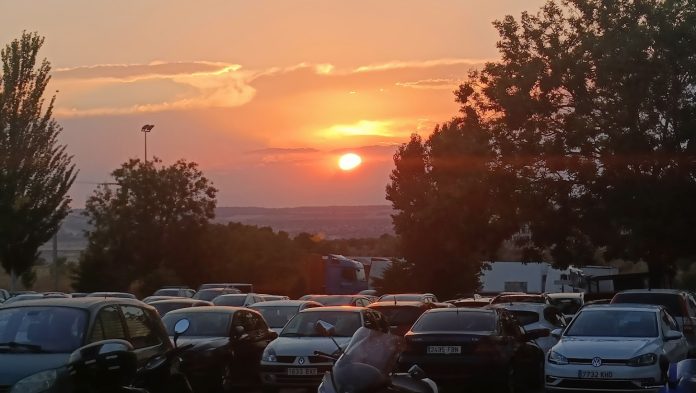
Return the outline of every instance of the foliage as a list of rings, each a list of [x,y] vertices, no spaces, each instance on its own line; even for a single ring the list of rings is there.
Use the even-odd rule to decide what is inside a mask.
[[[195,163],[180,160],[170,166],[161,165],[161,161],[157,159],[146,162],[131,159],[113,172],[114,184],[100,185],[86,203],[85,213],[93,229],[87,231],[88,245],[80,262],[80,268],[75,279],[75,288],[81,291],[135,289],[146,293],[164,284],[170,285],[194,280],[200,258],[204,251],[201,247],[209,229],[208,222],[214,215],[216,190],[204,176]]]
[[[475,112],[484,119],[500,164],[515,178],[520,219],[528,224],[536,250],[549,249],[557,265],[580,264],[591,259],[597,246],[606,249],[606,257],[647,261],[656,285],[664,275],[672,272],[674,262],[679,258],[693,256],[696,250],[691,234],[696,215],[696,205],[690,200],[696,193],[696,100],[696,6],[689,0],[574,0],[562,2],[550,1],[535,15],[523,13],[519,21],[509,16],[495,23],[500,35],[501,61],[487,64],[482,71],[472,73],[469,81],[456,92],[463,111]]]
[[[54,95],[44,110],[44,93],[50,78],[50,64],[46,59],[37,64],[37,55],[45,40],[36,34],[24,32],[19,39],[15,39],[1,51],[2,71],[0,78],[0,261],[6,273],[13,271],[18,275],[28,273],[38,257],[37,249],[56,233],[60,223],[68,213],[70,198],[66,195],[76,176],[76,171],[71,157],[66,152],[66,146],[59,144],[58,137],[62,129],[53,118],[52,110],[55,100]]]
[[[414,264],[404,259],[392,258],[391,263],[384,271],[382,277],[377,277],[373,279],[373,284],[378,293],[384,294],[393,293],[409,293],[414,291],[413,287],[413,283],[418,281],[416,278]]]

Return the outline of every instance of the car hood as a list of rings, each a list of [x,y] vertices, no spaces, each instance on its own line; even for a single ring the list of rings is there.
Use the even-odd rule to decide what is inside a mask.
[[[196,351],[205,350],[209,349],[222,347],[226,345],[230,342],[230,339],[226,337],[179,337],[177,340],[177,346],[180,347],[187,345],[193,345],[194,346],[187,351]]]
[[[0,369],[0,386],[10,386],[29,376],[42,371],[60,368],[67,365],[70,355],[65,353],[57,354],[46,354],[24,353],[19,354],[11,353],[0,353],[0,365],[4,365]]]
[[[659,338],[613,338],[591,337],[562,337],[560,341],[552,348],[567,358],[573,358],[590,359],[595,357],[599,357],[605,359],[627,359],[650,352],[659,354],[661,351]]]
[[[318,351],[331,354],[337,351],[336,345],[330,338],[324,337],[279,337],[268,345],[268,350],[274,350],[277,356],[310,356],[314,355],[314,351]],[[336,337],[335,340],[341,347],[345,349],[351,337]]]

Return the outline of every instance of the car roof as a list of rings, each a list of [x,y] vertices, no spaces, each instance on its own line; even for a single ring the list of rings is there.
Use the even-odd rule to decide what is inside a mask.
[[[184,298],[178,298],[176,299],[167,299],[154,301],[149,303],[150,305],[171,304],[180,304],[184,303],[193,304],[202,303],[200,302],[212,304],[210,302],[198,299]]]
[[[544,303],[517,302],[504,302],[502,303],[491,304],[488,308],[497,308],[518,311],[542,311],[547,308],[554,308],[554,306]]]
[[[245,297],[249,295],[253,295],[255,294],[247,293],[233,293],[231,294],[224,294],[219,296],[219,298],[223,298],[240,297]]]
[[[368,309],[365,307],[343,306],[331,306],[327,307],[318,307],[305,309],[301,311],[301,313],[314,312],[334,311],[351,312],[358,312]]]
[[[677,295],[684,294],[688,294],[688,291],[676,289],[633,289],[629,290],[625,290],[616,294],[618,295],[626,293],[643,293],[647,294],[651,293],[668,294],[673,294]]]
[[[577,298],[579,299],[584,297],[584,293],[547,293],[546,295],[550,298]]]
[[[96,297],[91,297],[73,298],[69,297],[67,298],[48,298],[22,301],[5,306],[5,309],[21,307],[65,307],[83,309],[92,309],[99,308],[105,305],[114,304],[133,305],[148,308],[153,308],[148,305],[136,299],[122,298]]]
[[[200,307],[184,308],[172,311],[170,311],[167,315],[183,313],[224,313],[233,314],[238,311],[242,310],[249,311],[253,311],[246,308],[241,307],[221,306],[209,306],[205,307]]]
[[[267,301],[255,303],[251,307],[257,306],[261,307],[284,306],[299,306],[305,304],[315,304],[321,306],[321,304],[310,300],[275,300],[273,301]]]
[[[633,311],[658,311],[665,308],[661,305],[643,304],[621,303],[614,303],[612,304],[591,304],[586,306],[581,309],[581,311],[598,310],[610,310]]]
[[[481,313],[495,313],[498,309],[484,308],[478,308],[455,307],[451,308],[436,308],[426,311],[426,313],[438,313],[442,312],[459,313],[472,313],[476,312]]]
[[[414,307],[421,308],[426,306],[426,304],[422,302],[418,301],[380,301],[372,303],[368,306],[369,308],[390,307]]]

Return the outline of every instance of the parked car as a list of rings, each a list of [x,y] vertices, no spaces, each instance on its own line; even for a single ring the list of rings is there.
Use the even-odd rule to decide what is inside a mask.
[[[502,303],[489,306],[491,308],[501,308],[506,310],[512,314],[523,328],[527,331],[542,329],[553,331],[557,329],[564,329],[566,325],[565,317],[555,306],[546,304],[534,303]],[[549,335],[535,340],[535,343],[546,353],[558,342],[558,338]]]
[[[678,329],[676,322],[662,306],[635,304],[591,305],[580,310],[565,331],[557,330],[551,333],[561,339],[548,353],[545,368],[547,392],[560,391],[581,391],[588,390],[608,392],[613,391],[644,391],[650,389],[656,389],[667,381],[667,373],[670,362],[677,362],[687,357],[687,341]]]
[[[55,298],[67,298],[71,297],[65,294],[57,293],[27,293],[12,297],[5,301],[1,306],[9,306],[9,305],[30,300],[48,299]]]
[[[264,301],[270,301],[289,300],[290,298],[288,296],[280,295],[260,294]]]
[[[186,298],[177,298],[173,299],[156,301],[149,303],[149,305],[155,308],[160,316],[163,316],[172,311],[184,308],[193,307],[200,307],[213,306],[213,303],[206,301],[192,299]]]
[[[165,287],[158,290],[154,292],[152,296],[169,296],[180,297],[191,298],[195,295],[196,291],[192,289],[185,287]]]
[[[416,364],[423,369],[427,375],[441,386],[461,386],[462,382],[484,383],[496,390],[507,392],[513,391],[517,388],[543,386],[544,353],[533,341],[550,333],[545,329],[525,332],[511,313],[501,308],[487,309],[457,308],[454,309],[433,309],[422,314],[405,337],[407,345],[399,360],[399,368],[406,371]]]
[[[196,392],[212,389],[225,392],[240,386],[258,386],[259,364],[262,353],[268,344],[278,336],[275,332],[271,331],[259,313],[245,308],[212,306],[181,309],[169,312],[162,318],[168,333],[174,337],[174,327],[179,320],[188,319],[189,327],[178,339],[178,346],[193,344],[193,347],[182,354],[183,362],[182,366]]]
[[[479,308],[484,307],[489,305],[492,299],[488,297],[472,297],[468,298],[464,298],[453,300],[447,302],[452,304],[456,307]]]
[[[62,392],[70,378],[67,366],[73,352],[91,343],[111,339],[125,340],[131,344],[139,367],[143,366],[154,356],[164,356],[172,349],[172,345],[159,317],[154,309],[136,300],[113,298],[59,298],[24,301],[0,308],[0,366],[0,392]],[[159,382],[162,387],[166,386],[167,378],[162,377]]]
[[[246,283],[209,283],[207,284],[203,284],[199,287],[198,291],[205,289],[221,288],[230,289],[236,289],[240,291],[240,293],[253,293],[253,285]]]
[[[434,308],[433,303],[402,301],[393,302],[391,301],[376,302],[369,305],[368,308],[378,311],[384,315],[390,327],[390,333],[403,336],[408,332],[415,321],[425,312],[430,309]]]
[[[289,321],[298,313],[305,309],[317,307],[322,307],[322,304],[312,301],[290,300],[279,300],[275,301],[266,301],[253,304],[249,308],[259,312],[272,330],[279,334],[287,323]]]
[[[94,293],[90,293],[85,297],[92,297],[113,298],[135,299],[136,299],[136,296],[132,294],[123,292],[92,292]]]
[[[307,388],[316,389],[321,382],[324,373],[330,370],[333,362],[315,354],[316,351],[337,355],[338,351],[333,339],[344,349],[356,330],[362,326],[383,331],[388,331],[388,324],[383,315],[376,311],[360,307],[318,307],[303,310],[290,320],[282,331],[278,339],[270,343],[264,352],[261,362],[261,377],[265,392],[271,392],[283,388]],[[319,335],[314,328],[318,321],[323,321],[329,323],[335,327],[335,334],[331,338]]]
[[[348,306],[365,307],[372,303],[370,301],[367,297],[359,295],[327,295],[314,298],[312,300],[321,304],[325,306]]]
[[[176,300],[181,299],[187,299],[182,297],[174,296],[149,296],[141,300],[146,304],[150,304],[157,301],[168,300],[172,300],[172,299]]]
[[[424,294],[386,294],[379,297],[378,301],[382,302],[387,301],[416,301],[426,303],[435,303],[439,301],[436,296],[430,293],[426,293]]]
[[[578,293],[549,293],[546,295],[552,305],[556,306],[565,317],[567,321],[571,320],[577,312],[584,304],[584,293],[580,292]]]
[[[550,299],[544,294],[538,294],[516,293],[503,293],[493,297],[490,303],[492,304],[520,302],[537,303],[543,303],[550,304]]]
[[[197,292],[193,297],[193,299],[211,301],[215,298],[222,295],[229,294],[237,294],[242,293],[238,289],[232,288],[210,288],[208,289],[202,289]]]
[[[265,301],[260,295],[250,293],[248,294],[229,294],[221,295],[213,299],[212,303],[217,306],[247,307],[251,305],[257,303]]]
[[[667,311],[677,322],[679,329],[687,339],[690,357],[696,356],[696,302],[690,293],[686,291],[667,289],[641,289],[637,290],[629,290],[618,293],[611,299],[611,304],[624,303],[635,304],[633,303],[645,304],[662,305]]]

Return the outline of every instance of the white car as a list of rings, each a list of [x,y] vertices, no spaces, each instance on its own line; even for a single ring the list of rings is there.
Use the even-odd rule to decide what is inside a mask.
[[[528,332],[533,330],[542,329],[547,329],[550,331],[566,328],[566,323],[564,317],[556,307],[548,304],[518,302],[520,303],[501,303],[489,306],[491,308],[502,308],[507,310],[516,317],[521,326]],[[558,342],[558,338],[550,335],[546,337],[541,337],[534,340],[537,345],[546,353]]]
[[[565,317],[568,322],[572,319],[577,312],[584,304],[584,293],[581,292],[577,293],[548,293],[547,296],[550,300],[550,303],[558,308]]]
[[[579,312],[565,331],[556,330],[551,334],[560,336],[560,340],[546,355],[545,376],[547,392],[562,391],[596,391],[607,392],[614,391],[629,392],[656,389],[665,383],[669,364],[685,359],[688,351],[687,342],[674,320],[662,306],[648,305],[594,305],[585,307]]]
[[[325,372],[329,371],[333,365],[332,361],[315,353],[320,352],[327,354],[338,354],[339,350],[333,340],[343,349],[347,346],[353,335],[360,327],[364,327],[388,332],[389,326],[383,315],[375,310],[359,307],[339,306],[341,307],[319,307],[306,309],[300,312],[286,324],[278,338],[270,343],[266,348],[261,359],[260,368],[261,379],[264,392],[273,392],[283,388],[309,388],[315,390],[321,382]],[[318,321],[328,322],[335,327],[335,334],[331,337],[325,337],[318,333],[315,327]]]

